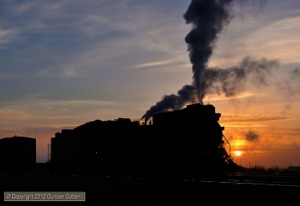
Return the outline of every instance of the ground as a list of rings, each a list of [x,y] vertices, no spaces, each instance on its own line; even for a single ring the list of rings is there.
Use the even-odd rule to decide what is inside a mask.
[[[221,204],[242,206],[247,205],[299,205],[300,201],[299,197],[300,189],[300,185],[287,186],[272,184],[231,182],[209,181],[187,179],[171,180],[162,179],[164,180],[124,177],[114,177],[95,175],[66,175],[44,174],[10,174],[3,172],[0,175],[0,180],[1,196],[6,191],[82,191],[86,192],[86,202],[21,202],[4,202],[4,205],[31,205],[49,205],[54,206],[61,205],[65,206],[74,205],[84,205],[91,206],[95,205],[108,206],[153,206],[180,205],[184,206],[205,205],[216,205]],[[3,201],[3,196],[0,200]]]

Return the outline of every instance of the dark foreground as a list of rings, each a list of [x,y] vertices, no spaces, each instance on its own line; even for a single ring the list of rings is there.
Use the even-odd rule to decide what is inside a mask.
[[[1,200],[0,205],[55,205],[62,205],[67,206],[72,205],[86,205],[91,206],[95,205],[104,206],[155,206],[180,205],[184,206],[205,205],[215,205],[219,204],[226,205],[285,205],[300,205],[300,187],[296,185],[279,185],[273,184],[230,182],[221,181],[187,180],[165,180],[124,177],[112,178],[114,177],[95,175],[78,175],[34,174],[17,174],[1,172],[0,175]],[[86,192],[86,202],[3,202],[3,197],[4,191],[82,191]]]

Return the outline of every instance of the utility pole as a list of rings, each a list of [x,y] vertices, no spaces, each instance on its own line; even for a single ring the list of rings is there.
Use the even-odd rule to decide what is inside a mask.
[[[50,144],[47,145],[48,151],[48,163],[50,160]]]

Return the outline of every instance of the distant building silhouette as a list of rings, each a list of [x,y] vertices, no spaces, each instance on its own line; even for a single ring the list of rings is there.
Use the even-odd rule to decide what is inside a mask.
[[[158,113],[153,116],[151,124],[145,124],[141,125],[137,122],[133,122],[129,119],[122,118],[112,121],[104,121],[98,120],[84,124],[72,130],[64,130],[60,133],[56,133],[51,140],[51,163],[56,164],[83,164],[100,168],[104,172],[120,175],[153,176],[205,176],[218,176],[223,175],[226,167],[230,164],[234,164],[229,156],[223,146],[222,131],[224,128],[219,125],[218,121],[221,115],[215,112],[214,106],[210,105],[193,104],[186,107],[185,109],[169,112]]]
[[[36,163],[36,140],[35,138],[23,137],[15,136],[13,137],[0,139],[0,166],[19,166],[32,165]]]
[[[296,172],[300,172],[300,166],[290,166],[288,167],[289,171]]]

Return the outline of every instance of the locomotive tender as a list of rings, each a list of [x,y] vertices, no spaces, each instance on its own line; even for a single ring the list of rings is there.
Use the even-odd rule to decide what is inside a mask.
[[[229,165],[234,164],[224,147],[223,136],[222,132],[224,128],[219,125],[218,121],[221,115],[215,112],[215,107],[211,105],[192,104],[183,109],[179,110],[164,112],[155,114],[149,124],[141,124],[137,121],[122,118],[112,121],[104,121],[98,120],[84,124],[72,130],[64,130],[60,133],[56,133],[54,138],[51,139],[51,160],[50,164],[58,166],[67,164],[69,168],[84,168],[90,171],[96,171],[105,174],[121,176],[160,177],[169,177],[173,178],[184,177],[214,177],[223,176]]]

